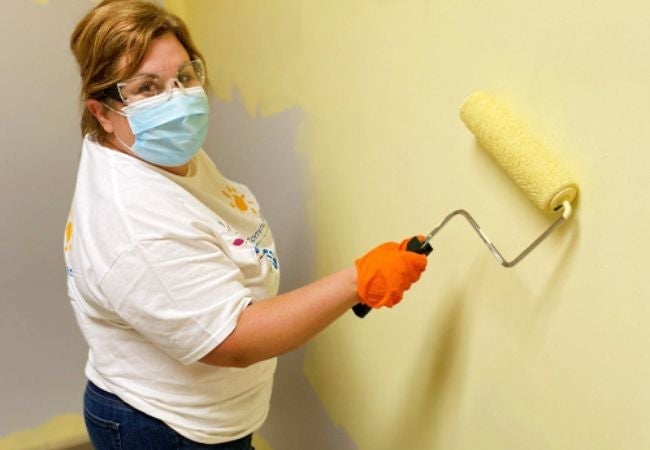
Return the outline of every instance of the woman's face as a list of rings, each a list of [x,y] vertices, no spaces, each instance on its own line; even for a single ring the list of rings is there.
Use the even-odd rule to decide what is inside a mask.
[[[190,60],[187,51],[173,34],[167,33],[153,40],[150,45],[140,65],[133,76],[144,74],[154,74],[167,84],[169,80],[176,77],[179,69],[182,65]],[[110,110],[96,100],[87,100],[87,106],[99,121],[108,135],[106,145],[135,157],[130,150],[120,143],[116,136],[122,141],[129,146],[133,145],[135,138],[125,117]],[[122,109],[126,105],[116,100],[111,99],[107,101],[111,107],[117,110]]]

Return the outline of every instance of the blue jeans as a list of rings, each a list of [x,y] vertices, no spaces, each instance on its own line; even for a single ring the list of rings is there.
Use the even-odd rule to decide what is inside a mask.
[[[192,441],[182,436],[161,421],[145,414],[123,402],[120,398],[99,388],[91,382],[88,382],[84,396],[84,414],[86,426],[93,445],[96,450],[192,450],[196,449],[209,450],[254,450],[251,444],[252,440],[252,434],[238,440],[220,444],[203,444]]]

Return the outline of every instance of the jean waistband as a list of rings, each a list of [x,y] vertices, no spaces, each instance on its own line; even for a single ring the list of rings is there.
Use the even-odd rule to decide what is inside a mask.
[[[88,380],[87,385],[87,389],[91,391],[95,394],[100,396],[103,397],[123,403],[122,399],[116,395],[100,388],[95,384],[92,381]]]

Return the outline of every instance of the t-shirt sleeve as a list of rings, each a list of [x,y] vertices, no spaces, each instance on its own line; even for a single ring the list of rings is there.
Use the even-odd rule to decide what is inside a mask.
[[[244,286],[244,279],[240,270],[214,243],[204,239],[182,239],[163,238],[137,242],[121,253],[108,272],[103,276],[99,286],[112,308],[122,319],[159,348],[185,365],[197,361],[226,339],[235,328],[240,314],[252,301],[251,291]]]

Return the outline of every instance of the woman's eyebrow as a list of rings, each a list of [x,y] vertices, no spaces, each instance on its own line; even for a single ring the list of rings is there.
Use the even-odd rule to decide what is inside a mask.
[[[155,78],[160,78],[160,75],[156,73],[146,72],[137,72],[132,78],[144,76],[147,76]],[[176,73],[185,65],[191,62],[189,59],[188,60],[181,63],[177,66]]]
[[[144,77],[156,78],[160,78],[160,75],[155,73],[145,72],[139,72],[135,74],[129,79]]]

